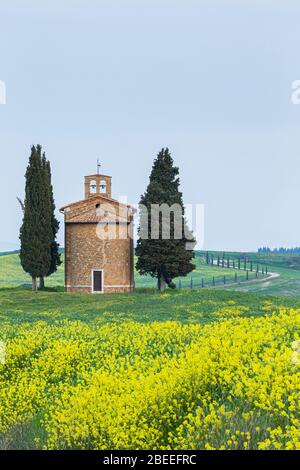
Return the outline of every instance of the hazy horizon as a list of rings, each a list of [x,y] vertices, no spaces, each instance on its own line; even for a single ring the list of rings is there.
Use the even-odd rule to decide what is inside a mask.
[[[185,204],[205,204],[205,249],[232,251],[256,251],[259,246],[300,246],[300,219],[298,215],[300,196],[300,141],[299,137],[300,107],[291,103],[291,83],[300,78],[296,46],[300,40],[300,4],[296,1],[257,0],[241,2],[234,0],[189,1],[153,0],[98,1],[68,0],[62,3],[55,0],[48,4],[32,0],[12,0],[1,5],[0,56],[0,79],[6,84],[6,105],[0,105],[0,153],[2,165],[0,176],[1,211],[3,220],[0,236],[0,246],[17,247],[22,213],[16,198],[24,196],[24,178],[31,145],[40,143],[51,161],[56,204],[57,208],[83,197],[84,175],[95,173],[97,157],[101,160],[103,173],[112,175],[113,197],[127,195],[129,203],[137,203],[146,187],[154,158],[162,147],[169,147],[179,171]],[[58,214],[61,225],[59,241],[63,246],[63,216]]]

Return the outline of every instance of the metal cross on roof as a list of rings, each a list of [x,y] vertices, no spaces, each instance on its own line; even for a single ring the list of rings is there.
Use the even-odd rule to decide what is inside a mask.
[[[97,159],[97,174],[99,175],[100,174],[100,170],[101,164],[99,159]]]

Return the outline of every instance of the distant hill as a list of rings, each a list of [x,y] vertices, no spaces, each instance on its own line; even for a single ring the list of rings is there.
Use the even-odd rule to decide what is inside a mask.
[[[0,241],[0,253],[4,252],[8,253],[9,252],[14,252],[18,251],[20,247],[18,243],[6,242]]]
[[[2,251],[0,249],[0,256],[5,256],[10,255],[17,254],[21,251],[18,249],[14,250]],[[59,251],[59,252],[63,254],[64,252],[64,248],[60,248]]]
[[[0,256],[4,256],[14,254],[18,254],[19,252],[19,250],[15,250],[13,251],[6,251],[0,252]]]

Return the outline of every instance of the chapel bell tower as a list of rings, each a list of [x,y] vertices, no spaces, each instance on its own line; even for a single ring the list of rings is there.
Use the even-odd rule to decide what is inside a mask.
[[[96,175],[85,176],[85,199],[96,196],[96,195],[100,195],[107,198],[111,198],[111,177],[107,175],[96,174]]]

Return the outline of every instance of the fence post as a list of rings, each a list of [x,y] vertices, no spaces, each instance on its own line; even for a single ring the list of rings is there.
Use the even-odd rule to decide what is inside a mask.
[[[247,268],[246,273],[246,279],[248,282],[249,278],[249,272]]]
[[[237,273],[235,273],[235,282],[237,282]]]
[[[226,283],[226,276],[224,274],[224,286]]]
[[[181,279],[179,279],[179,289],[183,288],[182,287],[181,283]]]
[[[193,289],[193,279],[191,276],[190,284],[190,288]]]
[[[204,286],[204,280],[202,277],[201,284],[202,289]]]
[[[213,275],[213,278],[212,285],[215,286],[215,277]]]

